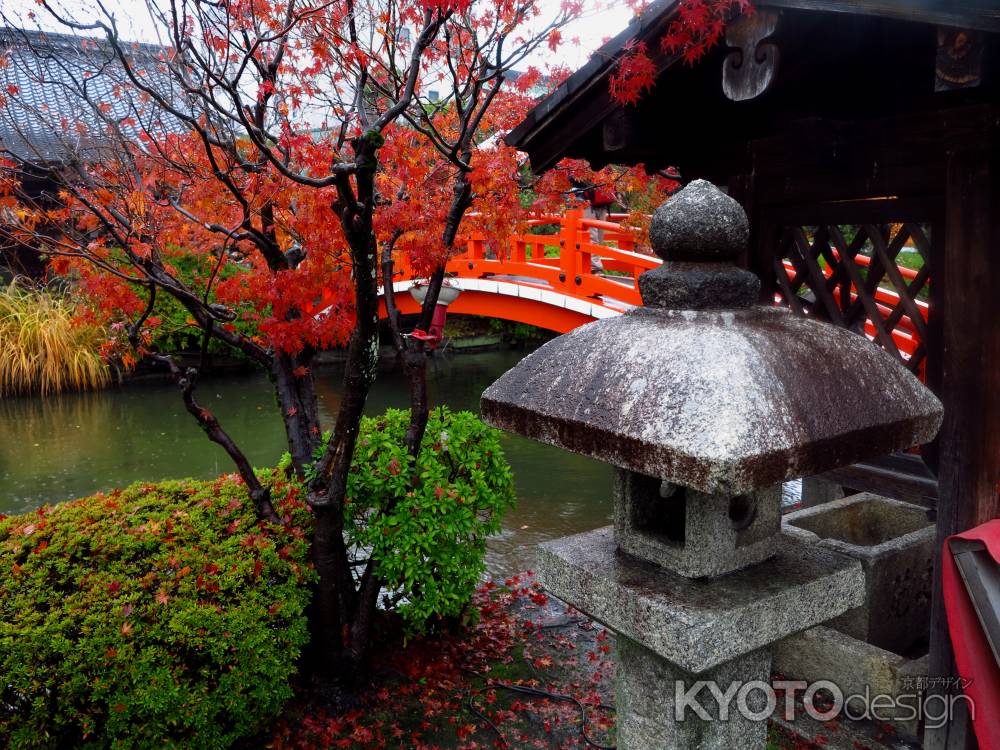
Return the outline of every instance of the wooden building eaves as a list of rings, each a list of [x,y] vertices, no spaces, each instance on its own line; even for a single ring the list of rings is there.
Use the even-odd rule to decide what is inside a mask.
[[[626,53],[630,43],[645,42],[655,66],[658,78],[663,82],[665,71],[679,61],[679,55],[668,55],[661,50],[659,42],[677,11],[679,0],[658,0],[623,31],[595,52],[590,61],[574,73],[546,98],[541,101],[505,139],[506,143],[528,153],[536,172],[545,171],[566,156],[582,156],[579,142],[614,111],[624,109],[610,98],[609,80],[619,59]],[[772,8],[798,14],[833,14],[908,22],[931,27],[950,27],[989,32],[1000,32],[1000,5],[994,0],[763,0],[757,3],[757,9]]]
[[[529,112],[523,121],[504,138],[506,143],[521,150],[530,152],[535,141],[546,139],[545,129],[552,121],[594,95],[605,101],[604,114],[615,106],[608,95],[608,80],[618,61],[626,52],[630,43],[646,42],[653,54],[659,51],[659,39],[667,23],[677,9],[680,0],[656,0],[640,15],[632,20],[625,29],[593,53],[589,61],[576,71]],[[540,172],[553,164],[534,164]],[[662,68],[657,64],[659,74],[673,61],[673,57]],[[657,55],[654,61],[662,63],[661,56]]]

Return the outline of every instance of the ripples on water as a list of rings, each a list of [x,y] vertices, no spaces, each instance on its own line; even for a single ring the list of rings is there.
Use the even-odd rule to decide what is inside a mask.
[[[183,408],[177,388],[169,383],[135,383],[94,393],[0,400],[0,513],[21,513],[47,502],[57,502],[137,482],[181,477],[210,478],[233,469],[226,454],[208,440]],[[487,563],[492,574],[503,575],[532,567],[533,547],[540,541],[602,526],[610,522],[612,471],[609,466],[505,433],[502,444],[514,471],[519,506],[506,515],[503,533],[491,540]],[[269,381],[262,375],[240,375],[202,381],[197,397],[218,416],[256,466],[273,465],[285,449],[283,431]],[[482,391],[523,356],[520,352],[489,352],[480,354],[464,354],[434,361],[428,372],[432,403],[477,412]],[[367,407],[370,414],[407,405],[405,382],[397,372],[382,372],[376,382]],[[317,387],[326,423],[341,401],[340,370],[317,371]]]

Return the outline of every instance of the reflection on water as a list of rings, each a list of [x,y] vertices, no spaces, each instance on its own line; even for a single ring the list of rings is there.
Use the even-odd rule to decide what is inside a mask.
[[[0,513],[21,513],[47,502],[56,502],[143,480],[155,481],[182,476],[209,478],[233,469],[223,450],[208,440],[183,408],[177,388],[167,383],[136,383],[95,393],[0,400]],[[518,493],[518,507],[506,516],[503,533],[491,541],[488,561],[491,572],[500,576],[532,566],[532,546],[543,540],[606,525],[610,520],[612,471],[605,465],[505,433],[503,445],[514,472]],[[264,376],[247,375],[203,381],[197,394],[234,436],[256,466],[274,465],[284,448],[284,438],[269,382]],[[432,362],[429,374],[432,403],[477,411],[481,391],[523,356],[513,351],[462,355]],[[367,405],[369,414],[406,405],[406,384],[397,372],[382,372]],[[334,368],[317,373],[317,387],[326,423],[340,401],[340,371]]]

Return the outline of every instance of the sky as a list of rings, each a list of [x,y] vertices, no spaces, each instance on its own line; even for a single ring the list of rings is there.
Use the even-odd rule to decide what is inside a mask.
[[[630,12],[619,3],[613,7],[598,11],[592,11],[564,31],[563,36],[567,40],[577,37],[580,42],[578,46],[570,43],[563,44],[553,55],[547,48],[532,63],[540,66],[546,63],[564,64],[574,69],[584,64],[595,49],[599,47],[604,39],[615,35],[626,26],[631,16]],[[102,0],[104,4],[117,18],[122,36],[132,41],[157,42],[155,30],[147,11],[145,0]],[[25,20],[17,25],[55,31],[66,31],[58,23],[47,17],[34,0],[0,0],[4,15],[10,20],[21,18]],[[94,0],[51,0],[80,22],[93,17]],[[547,15],[553,15],[558,11],[562,0],[541,0],[541,4]],[[28,12],[36,12],[37,22],[28,21]]]

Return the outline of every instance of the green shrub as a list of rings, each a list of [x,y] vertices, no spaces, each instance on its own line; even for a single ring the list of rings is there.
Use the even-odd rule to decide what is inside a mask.
[[[537,341],[549,339],[555,336],[553,332],[528,324],[509,321],[502,319],[494,318],[489,321],[491,330],[515,341]]]
[[[289,522],[287,528],[257,523],[243,484],[226,476],[213,482],[177,481],[146,484],[0,520],[0,747],[22,748],[223,748],[257,731],[279,711],[291,692],[289,682],[298,654],[309,638],[305,614],[313,576],[308,561],[309,513],[288,484],[274,484],[279,510]]]
[[[403,445],[410,412],[390,409],[383,417],[363,418],[348,484],[345,526],[348,540],[359,559],[370,556],[377,562],[377,572],[392,595],[382,604],[397,609],[410,633],[422,632],[439,619],[460,616],[472,596],[483,571],[487,537],[499,531],[503,513],[515,503],[515,493],[511,471],[500,446],[499,432],[486,426],[474,413],[433,410],[416,464]],[[285,469],[291,461],[286,454],[281,463]]]
[[[172,353],[200,351],[204,331],[195,324],[189,311],[172,295],[160,293],[156,299],[153,315],[159,322],[152,332],[151,345],[156,351]],[[177,254],[170,257],[171,268],[183,282],[197,289],[202,289],[214,272],[215,259],[210,256],[201,256],[193,254]],[[240,316],[229,325],[238,333],[252,338],[260,333],[253,318],[267,315],[269,308],[258,310],[248,303],[237,307]],[[240,359],[245,356],[214,337],[209,340],[208,350],[209,354],[221,354]],[[225,263],[217,275],[221,281],[236,276],[241,272],[235,264]],[[216,301],[213,294],[209,301]]]
[[[361,552],[369,552],[377,562],[377,572],[390,590],[402,597],[398,610],[411,633],[421,631],[438,618],[459,616],[471,598],[485,566],[486,538],[500,530],[503,512],[514,504],[515,493],[511,471],[504,457],[497,432],[468,411],[454,413],[442,408],[432,412],[418,459],[414,465],[403,444],[410,412],[390,409],[384,416],[364,419],[348,483],[347,528],[352,541]]]

